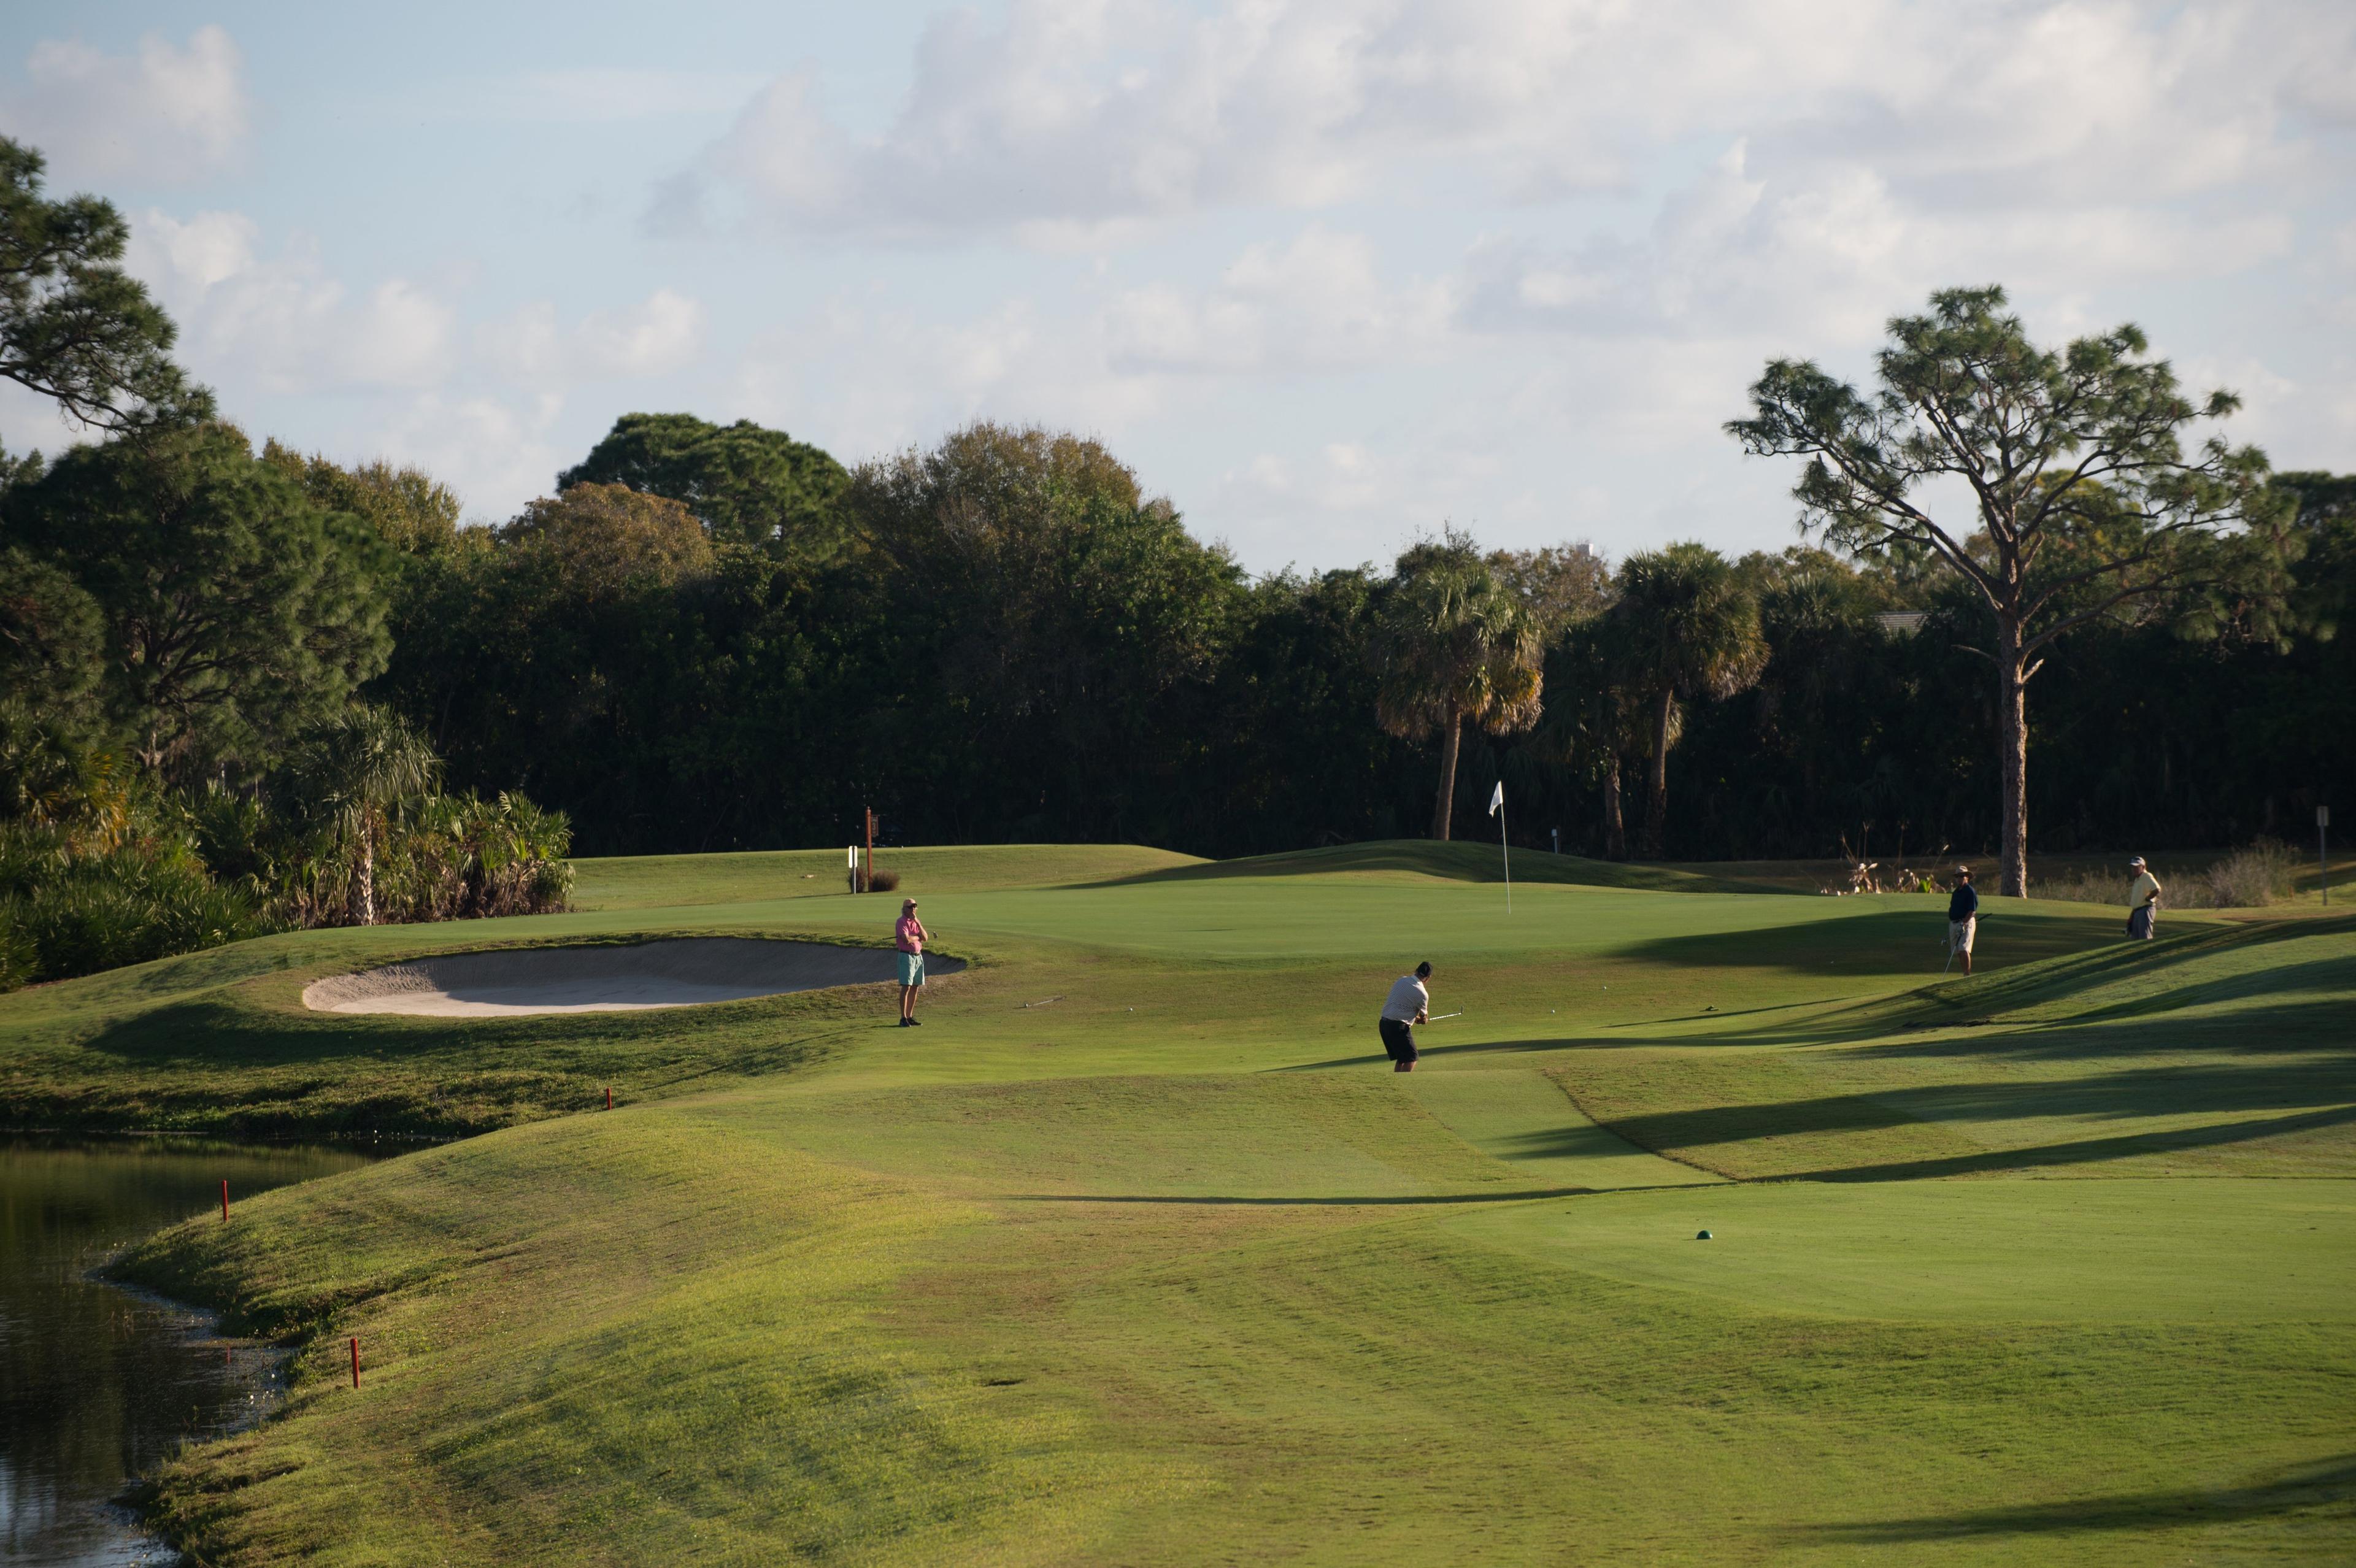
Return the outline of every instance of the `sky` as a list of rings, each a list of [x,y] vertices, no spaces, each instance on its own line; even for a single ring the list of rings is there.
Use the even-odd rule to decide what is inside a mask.
[[[1588,539],[1612,556],[1686,538],[1737,551],[1795,542],[1789,464],[1745,457],[1721,430],[1768,358],[1794,356],[1865,379],[1885,323],[1944,286],[2000,283],[2043,341],[2136,321],[2194,388],[2231,387],[2245,402],[2226,431],[2286,466],[2356,470],[2356,6],[2339,0],[2168,5],[1988,0],[1019,0],[1008,5],[413,2],[398,7],[26,1],[0,13],[0,131],[48,154],[52,191],[104,195],[132,221],[131,266],[180,324],[179,357],[244,429],[339,459],[413,462],[454,485],[477,522],[509,517],[632,410],[758,421],[859,464],[984,418],[1094,435],[1255,572],[1377,563],[1443,523],[1514,549]],[[77,440],[45,403],[0,396],[0,441],[15,451]]]

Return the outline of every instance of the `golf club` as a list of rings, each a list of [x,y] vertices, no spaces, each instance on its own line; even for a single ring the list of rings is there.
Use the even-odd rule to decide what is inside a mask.
[[[1427,1024],[1433,1023],[1448,1019],[1463,1016],[1462,1010],[1442,1015],[1438,1015],[1426,1019]]]

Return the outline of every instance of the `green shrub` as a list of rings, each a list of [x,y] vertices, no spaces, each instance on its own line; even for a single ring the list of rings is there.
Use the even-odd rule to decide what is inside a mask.
[[[37,976],[39,955],[30,934],[15,923],[11,901],[0,900],[0,993],[10,991],[34,982]]]
[[[401,795],[396,787],[379,793],[367,811],[329,809],[336,801],[306,797],[299,771],[274,775],[239,790],[216,784],[190,793],[161,793],[151,779],[130,773],[112,754],[73,748],[45,734],[10,751],[9,730],[0,723],[0,991],[191,951],[283,928],[350,924],[362,917],[362,869],[372,875],[376,919],[387,923],[561,912],[573,886],[570,820],[519,795]],[[322,731],[322,745],[348,742],[348,727]]]
[[[0,826],[0,986],[9,988],[37,981],[62,979],[235,941],[273,929],[242,891],[217,886],[187,841],[143,820],[138,830],[94,850],[65,827],[20,822]]]
[[[566,907],[573,884],[570,822],[562,813],[545,811],[523,796],[503,793],[488,802],[471,795],[433,796],[406,808],[390,826],[377,862],[378,896],[384,921],[417,922],[562,912]]]

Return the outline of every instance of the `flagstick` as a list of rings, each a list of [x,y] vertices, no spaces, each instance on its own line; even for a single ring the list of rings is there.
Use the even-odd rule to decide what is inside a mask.
[[[1501,840],[1501,852],[1504,861],[1504,869],[1506,901],[1509,915],[1511,911],[1510,855],[1506,840],[1505,814],[1501,801],[1498,814],[1500,822]]]
[[[1503,784],[1500,779],[1494,789],[1488,813],[1498,817],[1500,825],[1501,854],[1504,858],[1505,880],[1507,909],[1510,916],[1511,907],[1510,855],[1506,838],[1506,827]]]

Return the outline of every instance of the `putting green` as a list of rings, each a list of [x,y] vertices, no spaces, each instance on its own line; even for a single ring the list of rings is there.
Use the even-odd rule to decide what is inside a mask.
[[[2175,921],[2160,943],[2120,944],[2110,911],[2000,901],[1984,922],[1978,975],[1941,978],[1937,901],[1762,895],[1723,879],[1538,858],[1512,910],[1469,848],[1392,844],[1214,867],[1139,850],[894,851],[941,948],[972,963],[926,993],[923,1029],[894,1029],[887,988],[809,993],[676,1011],[476,1020],[317,1015],[300,1007],[307,980],[451,945],[703,934],[880,942],[897,900],[816,894],[830,857],[752,857],[584,867],[602,909],[477,926],[301,933],[0,999],[0,1112],[14,1120],[474,1134],[166,1232],[128,1259],[134,1275],[299,1345],[284,1418],[172,1461],[158,1488],[164,1523],[209,1562],[659,1563],[1955,1563],[2349,1561],[2356,1536],[2356,920]],[[1433,959],[1438,1008],[1418,1072],[1390,1072],[1372,1029],[1383,988],[1419,956]],[[372,1372],[356,1395],[339,1357],[356,1334]]]

